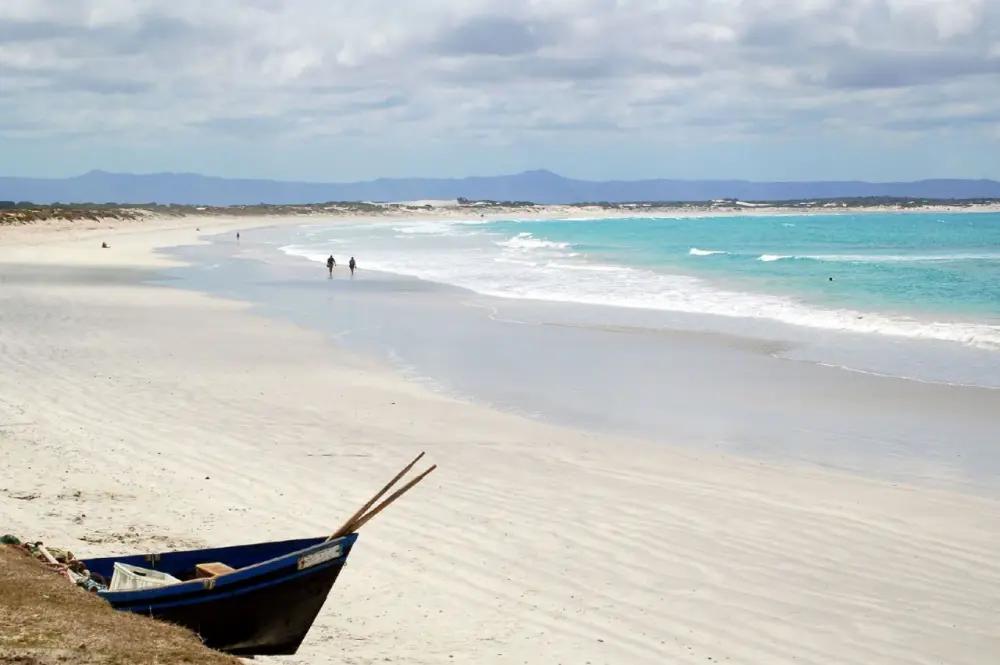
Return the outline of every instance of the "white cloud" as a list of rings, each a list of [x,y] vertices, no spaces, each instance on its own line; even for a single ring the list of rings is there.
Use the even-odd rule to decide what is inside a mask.
[[[90,136],[151,143],[203,136],[253,137],[256,141],[309,141],[311,137],[353,136],[397,146],[418,136],[461,144],[531,143],[535,139],[581,142],[621,132],[686,140],[807,135],[828,131],[889,134],[915,125],[924,114],[935,128],[954,126],[993,137],[989,117],[1000,116],[1000,3],[977,0],[677,0],[441,1],[385,4],[324,0],[175,0],[169,4],[150,0],[5,0],[0,6],[0,137]],[[975,123],[949,109],[976,108]]]
[[[947,40],[973,32],[983,18],[985,5],[983,0],[890,0],[889,4],[896,15],[908,19],[913,23],[935,33],[939,39]]]

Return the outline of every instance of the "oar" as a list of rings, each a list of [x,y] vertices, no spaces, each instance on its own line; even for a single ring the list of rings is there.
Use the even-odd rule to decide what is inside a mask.
[[[352,531],[351,525],[357,520],[403,476],[426,454],[422,451],[418,456],[405,467],[394,477],[376,494],[331,535],[327,540],[332,540],[340,537]]]
[[[70,582],[75,582],[73,577],[67,566],[59,563],[43,544],[38,543],[37,548],[38,550],[49,564],[58,567],[60,573],[64,575]]]
[[[355,522],[350,525],[348,533],[356,531],[368,521],[401,496],[419,482],[426,476],[436,469],[436,465],[434,465],[413,479],[396,491],[376,507]]]

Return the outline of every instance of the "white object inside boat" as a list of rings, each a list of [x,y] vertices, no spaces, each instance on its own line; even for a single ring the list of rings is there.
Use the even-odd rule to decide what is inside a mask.
[[[114,570],[109,588],[110,591],[128,591],[153,588],[179,583],[180,580],[166,573],[158,571],[116,562],[114,566]]]

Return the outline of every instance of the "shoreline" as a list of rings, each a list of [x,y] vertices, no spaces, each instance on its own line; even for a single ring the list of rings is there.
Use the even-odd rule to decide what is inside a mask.
[[[831,332],[910,342],[921,340],[991,353],[1000,350],[1000,323],[985,296],[967,305],[960,299],[883,298],[878,292],[867,291],[863,280],[876,278],[870,267],[861,282],[855,282],[854,263],[849,257],[808,256],[809,249],[787,248],[789,261],[759,274],[746,258],[762,250],[758,247],[748,254],[740,250],[712,252],[727,255],[718,259],[689,259],[688,242],[652,260],[633,260],[621,249],[605,253],[588,239],[616,224],[608,219],[593,229],[572,229],[572,223],[534,225],[527,220],[507,221],[495,226],[460,220],[397,220],[366,225],[309,224],[285,234],[283,252],[319,261],[350,246],[362,253],[365,267],[453,285],[484,295],[506,299],[574,303],[682,315],[725,317],[745,329],[785,324],[818,337]],[[951,376],[942,364],[943,376],[930,377],[950,383],[979,384],[972,372]],[[995,386],[1000,364],[994,373],[985,369],[977,377]],[[857,368],[891,373],[875,359],[875,366]],[[974,282],[967,285],[973,294],[987,287]],[[625,227],[627,233],[640,233],[634,220]],[[828,284],[827,275],[837,275],[837,284]],[[836,364],[851,366],[845,359],[834,359]],[[584,244],[574,248],[575,237]],[[947,273],[943,279],[961,278]],[[989,367],[988,353],[981,356]]]
[[[244,219],[216,227],[200,222],[111,232],[108,251],[98,247],[107,228],[49,241],[0,238],[0,441],[9,473],[0,494],[0,518],[12,530],[93,555],[310,535],[332,526],[418,449],[441,466],[426,483],[363,530],[351,563],[297,657],[265,662],[318,663],[389,657],[414,663],[705,662],[829,663],[831,659],[902,664],[928,659],[971,664],[1000,649],[993,621],[1000,576],[993,554],[1000,535],[1000,501],[965,493],[868,479],[852,474],[668,446],[548,425],[434,394],[306,327],[256,314],[249,305],[145,281],[178,262],[154,249],[201,242],[198,235],[250,227]]]
[[[222,237],[199,247],[166,250],[192,267],[173,271],[167,284],[251,303],[255,313],[304,326],[322,334],[341,347],[364,354],[438,393],[551,424],[581,428],[595,435],[632,437],[699,450],[711,449],[751,459],[814,465],[885,479],[995,494],[1000,487],[1000,457],[992,444],[992,414],[1000,404],[1000,391],[983,385],[963,386],[829,366],[808,356],[799,338],[784,336],[789,327],[768,326],[753,334],[727,319],[728,329],[714,330],[704,316],[678,314],[665,317],[623,309],[612,313],[599,305],[498,298],[393,273],[366,270],[354,281],[341,274],[330,282],[315,263],[281,253],[273,246],[276,233],[261,229],[252,245],[237,247]],[[772,385],[759,396],[744,395],[744,385]],[[872,399],[890,405],[878,413],[867,406]],[[905,443],[896,439],[907,431]]]

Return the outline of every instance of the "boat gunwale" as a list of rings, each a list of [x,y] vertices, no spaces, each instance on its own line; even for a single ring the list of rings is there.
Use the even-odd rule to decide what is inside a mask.
[[[200,588],[194,587],[184,590],[191,593],[177,594],[172,597],[150,598],[139,598],[126,602],[102,596],[106,600],[117,610],[132,611],[138,609],[158,611],[178,607],[208,603],[227,599],[286,583],[306,576],[315,575],[336,566],[343,566],[342,557],[310,568],[273,578],[257,584],[245,584],[229,588]]]
[[[99,591],[98,595],[116,607],[126,609],[130,606],[147,602],[158,607],[165,607],[206,601],[206,591],[214,598],[240,594],[319,572],[335,565],[343,565],[357,537],[355,532],[333,540],[323,540],[313,545],[246,566],[211,578],[197,578],[159,587],[126,591]],[[346,545],[339,556],[299,571],[269,579],[262,583],[249,585],[244,588],[229,588],[265,575],[298,565],[299,558],[304,555],[323,551],[336,545]],[[114,559],[117,557],[103,557],[100,559]],[[189,599],[182,599],[183,596],[194,596]],[[195,552],[199,550],[187,550],[186,552]]]

